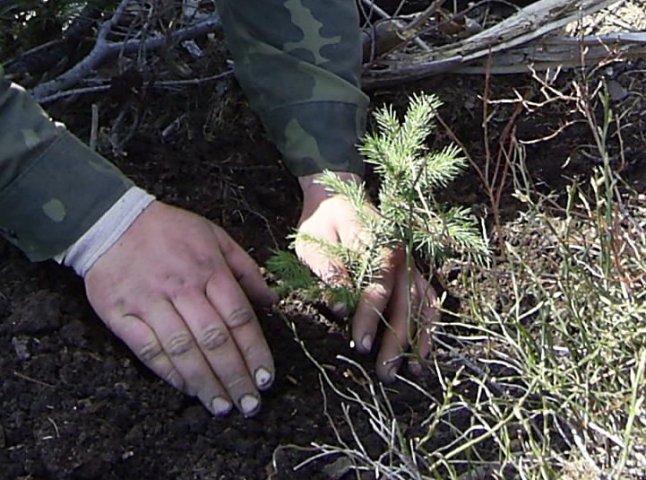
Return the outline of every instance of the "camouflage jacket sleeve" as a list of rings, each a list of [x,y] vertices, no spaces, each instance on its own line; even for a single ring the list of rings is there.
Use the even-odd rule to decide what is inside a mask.
[[[363,174],[363,162],[356,149],[357,140],[363,135],[368,100],[359,87],[361,60],[361,46],[358,14],[355,0],[219,0],[218,9],[222,18],[228,45],[234,58],[236,75],[249,99],[252,108],[259,114],[271,139],[279,149],[292,173],[299,176],[320,172],[325,169]]]
[[[31,260],[36,261],[47,259],[59,254],[76,241],[131,186],[131,182],[109,162],[90,150],[62,126],[51,121],[45,113],[22,88],[5,80],[0,66],[0,234],[24,251]]]

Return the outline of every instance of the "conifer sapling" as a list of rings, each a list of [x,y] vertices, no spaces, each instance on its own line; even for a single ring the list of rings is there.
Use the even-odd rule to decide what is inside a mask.
[[[355,209],[364,233],[361,249],[354,249],[299,233],[291,237],[295,240],[311,242],[332,257],[338,259],[348,272],[350,284],[341,286],[322,283],[290,252],[277,252],[267,263],[267,268],[278,280],[278,293],[296,295],[306,301],[333,303],[342,302],[353,309],[362,291],[379,276],[385,252],[389,249],[404,248],[410,265],[417,259],[426,262],[432,268],[438,267],[448,256],[457,255],[479,262],[484,260],[488,254],[487,244],[481,235],[469,210],[462,207],[443,208],[435,199],[435,192],[446,187],[467,165],[456,146],[451,145],[437,152],[428,151],[424,143],[434,129],[436,112],[441,103],[435,95],[421,94],[413,96],[402,122],[390,105],[375,112],[377,130],[365,137],[359,148],[367,163],[372,164],[380,179],[378,198],[378,212],[368,203],[364,184],[344,182],[331,171],[324,172],[321,182],[331,193],[345,197]]]

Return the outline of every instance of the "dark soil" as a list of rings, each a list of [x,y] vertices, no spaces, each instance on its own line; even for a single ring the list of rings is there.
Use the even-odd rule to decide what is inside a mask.
[[[250,420],[236,414],[220,419],[211,418],[197,401],[182,395],[149,373],[95,316],[85,299],[82,282],[70,272],[51,263],[31,264],[13,247],[0,245],[0,479],[187,479],[335,478],[329,466],[335,457],[320,459],[295,472],[293,468],[313,453],[292,447],[307,447],[313,442],[338,445],[331,422],[349,439],[339,399],[328,387],[323,397],[319,371],[307,358],[280,314],[258,311],[278,368],[276,383],[264,396],[262,412]],[[225,80],[217,89],[176,93],[97,98],[104,128],[99,145],[130,177],[164,201],[193,210],[220,224],[262,264],[273,248],[286,246],[285,237],[298,219],[298,189],[233,83]],[[384,101],[403,103],[404,96],[416,88],[437,92],[446,102],[441,114],[478,163],[484,162],[481,98],[484,80],[473,77],[449,77],[385,92],[372,92],[376,105]],[[360,361],[372,376],[372,358],[360,358],[350,349],[345,331],[313,309],[290,303],[282,307],[285,317],[294,322],[306,347],[341,388],[357,388],[357,371],[335,357],[340,354]],[[576,122],[553,140],[527,146],[527,162],[537,186],[545,190],[562,188],[568,177],[585,174],[598,160],[582,147],[592,142],[586,125]],[[644,82],[643,66],[628,64],[618,66],[609,76],[628,90],[629,96],[615,102],[622,109],[629,100],[634,122],[625,122],[624,143],[629,156],[623,163],[617,151],[613,162],[626,173],[635,189],[645,189],[643,103]],[[531,114],[523,112],[515,122],[517,138],[532,139],[552,134],[573,113],[548,107]],[[397,383],[389,395],[405,429],[416,429],[429,404],[420,393]],[[471,171],[446,196],[446,200],[468,204],[489,218],[491,210],[478,177]],[[89,99],[56,106],[56,111],[83,139],[88,137]],[[513,90],[529,93],[535,88],[526,76],[495,78],[491,98],[513,98]],[[496,105],[490,123],[492,152],[497,152],[502,131],[511,117],[514,106]],[[350,413],[370,455],[378,456],[383,447],[355,405]],[[511,216],[518,206],[504,194],[501,207],[505,216]],[[433,394],[438,393],[430,375],[420,383]],[[449,136],[440,127],[435,144],[445,143]],[[111,129],[119,112],[128,120]],[[167,130],[164,139],[160,133],[175,121],[176,128]],[[130,128],[135,119],[139,128]]]

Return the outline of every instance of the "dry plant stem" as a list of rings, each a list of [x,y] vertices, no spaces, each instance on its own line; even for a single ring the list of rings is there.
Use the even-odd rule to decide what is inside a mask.
[[[148,85],[149,88],[172,89],[176,89],[187,86],[196,86],[228,78],[233,75],[233,70],[227,70],[227,71],[206,77],[190,79],[159,81],[153,82]],[[104,92],[111,89],[111,84],[105,84],[93,86],[73,89],[62,91],[40,99],[39,103],[43,105],[57,101],[71,96],[98,93]]]
[[[455,348],[435,336],[433,341],[447,349],[452,356],[459,361],[460,365],[466,368],[477,377],[481,379],[489,389],[499,397],[506,397],[505,392],[496,384],[494,380],[491,380],[491,375],[477,366],[463,355]]]
[[[406,30],[415,32],[419,32],[423,26],[431,17],[435,13],[442,7],[446,0],[435,0],[423,11],[416,16],[406,27]]]
[[[319,370],[321,387],[326,407],[327,400],[323,380],[331,390],[345,402],[342,406],[344,420],[350,431],[355,447],[348,444],[342,437],[331,416],[326,413],[340,446],[324,445],[313,443],[316,453],[295,467],[295,471],[314,461],[332,455],[344,454],[352,461],[355,472],[372,470],[379,478],[406,479],[422,479],[416,464],[416,453],[406,445],[406,440],[401,431],[385,390],[382,384],[376,385],[360,364],[339,354],[336,359],[343,361],[357,370],[361,374],[356,384],[361,386],[368,398],[364,399],[360,394],[349,388],[345,391],[340,390],[331,379],[325,367],[316,360],[306,347],[304,342],[299,336],[295,323],[291,321],[280,311],[275,308],[274,310],[292,331],[295,340],[311,363]],[[350,405],[358,405],[367,416],[372,430],[380,439],[387,449],[376,461],[370,457],[355,429],[353,419],[350,413]],[[391,466],[392,459],[388,460],[391,455],[396,455],[400,467]]]
[[[161,35],[144,40],[132,39],[119,42],[112,42],[107,40],[108,35],[114,26],[118,23],[130,0],[122,0],[109,20],[104,21],[99,29],[94,47],[88,55],[71,69],[52,80],[36,86],[32,91],[34,98],[39,101],[67,89],[80,81],[105,61],[120,54],[126,54],[138,51],[150,51],[158,49],[167,44],[179,42],[212,32],[222,27],[219,16],[213,16],[194,25],[180,29],[166,36]]]
[[[18,378],[34,383],[39,385],[48,387],[55,388],[55,385],[36,379],[28,376],[17,371],[13,371],[13,374]]]
[[[105,92],[111,89],[110,83],[105,85],[99,85],[95,86],[72,89],[59,92],[42,98],[38,100],[39,104],[44,105],[66,98],[77,95],[81,95]]]
[[[478,175],[487,194],[492,212],[497,241],[500,254],[504,256],[505,250],[504,232],[500,214],[500,203],[506,186],[509,173],[509,167],[513,152],[516,147],[515,134],[515,123],[518,116],[523,111],[523,102],[518,103],[503,130],[499,138],[495,162],[491,151],[489,127],[489,107],[492,103],[490,99],[490,85],[491,77],[487,69],[485,77],[483,96],[483,121],[482,125],[485,156],[484,170],[480,167],[444,121],[438,116],[439,121],[446,130],[453,141],[461,148],[467,159]]]
[[[93,103],[91,109],[91,132],[90,136],[89,147],[92,151],[96,151],[97,142],[99,126],[99,114],[98,105],[95,103]]]

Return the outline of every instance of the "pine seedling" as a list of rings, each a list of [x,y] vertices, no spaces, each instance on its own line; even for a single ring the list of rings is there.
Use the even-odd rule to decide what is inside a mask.
[[[331,192],[346,198],[356,211],[363,233],[360,249],[350,247],[301,234],[295,234],[294,240],[313,243],[323,251],[340,262],[348,273],[350,285],[342,288],[318,283],[312,275],[306,287],[302,282],[303,276],[284,275],[295,269],[290,263],[299,263],[295,257],[281,253],[270,261],[268,268],[279,279],[281,292],[301,292],[319,299],[337,298],[342,290],[348,290],[344,296],[353,300],[347,304],[353,307],[364,289],[379,277],[385,254],[391,249],[404,248],[409,259],[420,258],[433,268],[439,267],[448,256],[459,255],[472,261],[483,262],[488,254],[488,247],[468,209],[460,207],[444,208],[435,199],[435,192],[446,187],[467,165],[456,146],[448,146],[437,152],[428,151],[424,142],[434,129],[436,112],[441,103],[434,95],[414,95],[402,122],[391,107],[385,107],[376,112],[377,131],[364,137],[360,150],[368,163],[372,164],[381,181],[378,196],[379,212],[374,211],[367,202],[364,184],[344,182],[332,172],[326,171],[319,182]]]

